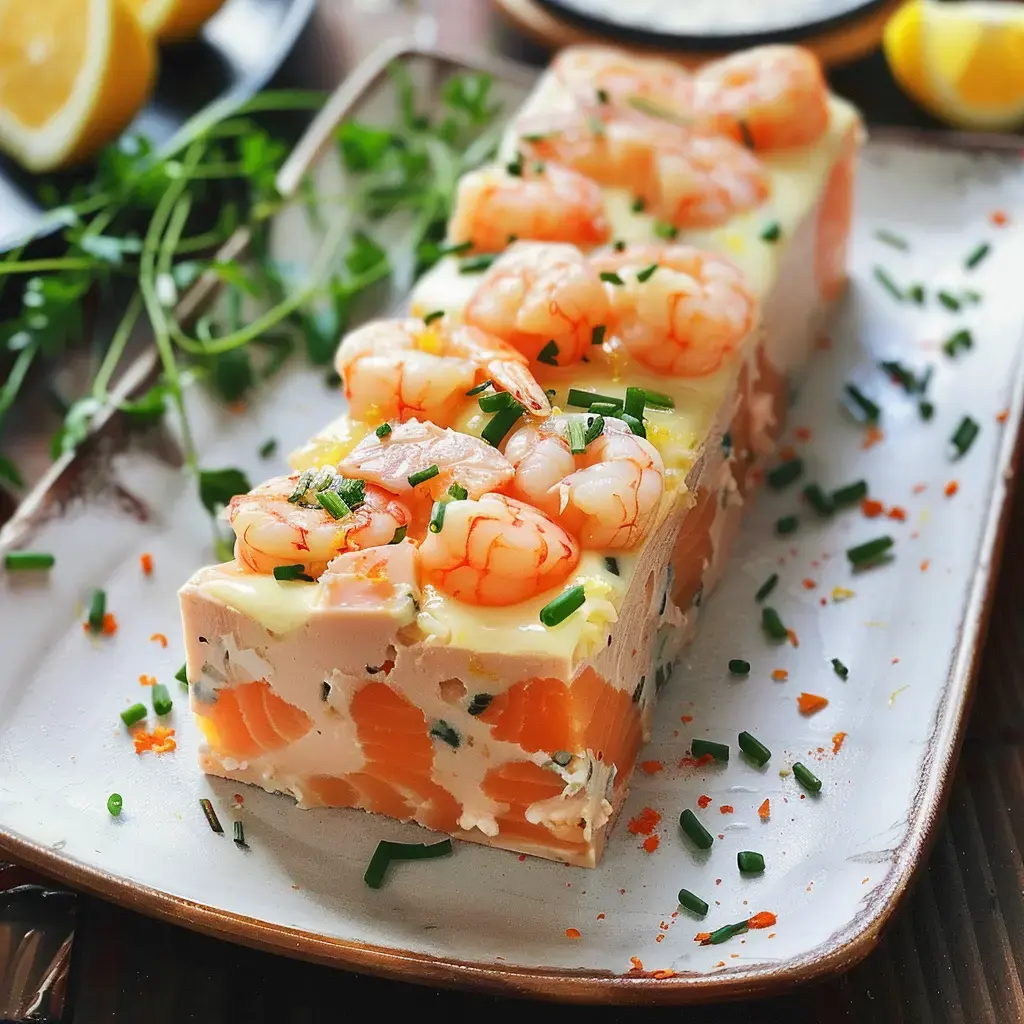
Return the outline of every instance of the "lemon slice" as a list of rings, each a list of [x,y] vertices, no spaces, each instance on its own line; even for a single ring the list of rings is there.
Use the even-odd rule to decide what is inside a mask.
[[[911,0],[891,18],[884,33],[884,49],[891,68],[901,87],[926,109],[945,122],[967,128],[998,130],[1013,128],[1024,122],[1024,4],[991,2],[939,3],[934,0]]]
[[[124,0],[0,0],[0,146],[31,171],[47,171],[84,160],[121,132],[147,100],[155,78],[156,51]]]
[[[204,23],[208,20],[224,5],[225,0],[128,0],[134,7],[144,28],[161,42],[179,42],[195,37]]]

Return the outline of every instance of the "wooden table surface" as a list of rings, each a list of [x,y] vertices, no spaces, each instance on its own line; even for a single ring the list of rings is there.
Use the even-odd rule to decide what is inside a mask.
[[[768,1000],[682,1011],[710,1024],[738,1021],[787,1022],[998,1022],[1024,1021],[1024,862],[1020,853],[1024,834],[1024,576],[1011,568],[1024,564],[1024,486],[1018,489],[976,702],[947,812],[915,888],[886,931],[878,948],[850,973]],[[97,1024],[102,1022],[294,1024],[342,1019],[357,1006],[363,1015],[397,1018],[426,1011],[446,1015],[557,1014],[560,1021],[666,1019],[680,1011],[641,1008],[593,1009],[558,1007],[403,985],[250,951],[139,916],[90,897],[23,889],[0,895],[0,1018]],[[280,77],[279,85],[335,85],[353,64],[385,39],[417,30],[430,40],[432,23],[388,0],[322,0],[321,8]],[[546,55],[506,27],[485,0],[435,0],[437,39],[448,47],[470,51],[483,47],[540,64]],[[15,968],[3,969],[11,934],[31,932],[30,943],[55,944],[36,959],[62,963],[58,945],[73,934],[68,977],[31,1016],[14,1010]],[[833,87],[859,104],[870,122],[931,125],[894,87],[879,54],[832,74]],[[0,500],[0,521],[10,511]]]

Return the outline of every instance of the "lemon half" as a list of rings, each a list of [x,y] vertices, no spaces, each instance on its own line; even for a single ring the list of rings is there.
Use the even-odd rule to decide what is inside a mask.
[[[128,0],[134,7],[144,28],[161,42],[181,42],[197,35],[203,24],[213,16],[224,4],[226,0]]]

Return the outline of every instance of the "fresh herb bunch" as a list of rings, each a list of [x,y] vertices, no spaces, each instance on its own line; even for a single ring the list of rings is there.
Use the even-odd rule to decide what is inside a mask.
[[[10,373],[0,388],[0,432],[33,364],[58,357],[81,340],[85,332],[84,307],[127,299],[121,321],[96,352],[96,369],[88,389],[71,400],[52,446],[54,457],[74,449],[87,435],[93,417],[111,401],[111,387],[137,321],[146,316],[160,358],[161,376],[152,389],[120,407],[130,416],[151,421],[162,417],[169,403],[180,415],[187,467],[196,475],[201,500],[211,513],[250,485],[238,469],[200,471],[183,403],[184,381],[200,375],[226,403],[241,402],[249,391],[278,371],[303,339],[307,359],[317,365],[329,364],[340,335],[348,328],[355,299],[392,272],[388,255],[367,230],[349,226],[327,235],[313,266],[298,281],[293,268],[276,262],[269,254],[269,223],[285,204],[275,185],[288,150],[287,144],[253,119],[259,113],[318,109],[324,95],[301,91],[268,91],[227,113],[214,109],[193,119],[158,153],[143,138],[126,138],[101,153],[93,179],[62,198],[50,184],[40,194],[52,211],[47,222],[58,225],[63,253],[52,258],[24,260],[24,246],[0,258],[0,289],[20,287],[20,311],[0,327],[0,344],[14,357]],[[359,187],[344,200],[366,227],[399,210],[412,212],[417,271],[425,270],[444,254],[444,234],[458,176],[491,156],[498,142],[493,122],[500,108],[491,98],[491,78],[473,73],[456,74],[444,84],[439,116],[433,121],[417,111],[413,84],[403,64],[390,69],[398,92],[400,118],[388,129],[350,121],[338,128],[337,141],[345,169],[359,177]],[[187,329],[173,314],[179,296],[206,271],[223,279],[228,322],[201,317]],[[248,225],[252,239],[244,260],[216,261],[215,250],[242,224]],[[295,197],[315,221],[323,198],[306,179]],[[20,486],[18,468],[0,456],[0,475]],[[261,311],[252,318],[243,315],[244,300]]]

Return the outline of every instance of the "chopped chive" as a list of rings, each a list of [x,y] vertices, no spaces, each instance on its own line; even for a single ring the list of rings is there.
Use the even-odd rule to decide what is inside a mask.
[[[336,520],[340,520],[349,514],[351,510],[339,495],[332,491],[321,491],[316,494],[317,502],[327,511],[330,516]]]
[[[649,389],[644,389],[646,405],[653,408],[666,409],[675,409],[675,400],[669,395]]]
[[[481,433],[482,439],[496,448],[524,413],[525,409],[518,403],[513,403],[512,405],[497,412],[483,429]]]
[[[605,324],[595,325],[592,330],[591,341],[592,346],[602,345],[605,339],[607,328]]]
[[[662,221],[657,221],[654,226],[654,232],[656,236],[665,240],[672,240],[676,239],[679,233],[679,229],[670,223]]]
[[[921,400],[918,405],[918,409],[921,419],[928,421],[933,417],[935,409],[934,403],[926,400]]]
[[[730,939],[738,935],[746,933],[749,929],[749,923],[747,919],[746,920],[723,926],[711,933],[709,937],[701,944],[721,944]]]
[[[97,634],[102,631],[104,619],[106,611],[106,595],[104,590],[100,589],[93,589],[90,601],[90,608],[88,618],[88,625],[91,632]]]
[[[796,531],[799,525],[799,518],[795,515],[790,515],[780,518],[776,521],[775,528],[777,535],[784,536],[790,534]]]
[[[596,93],[598,102],[603,105],[610,103],[610,98],[608,92],[602,88],[597,88]]]
[[[468,709],[468,714],[475,717],[483,713],[494,699],[492,694],[484,693],[479,693],[472,696]]]
[[[558,596],[541,609],[539,615],[540,620],[546,627],[554,627],[561,623],[570,615],[584,604],[586,598],[584,586],[580,584],[573,587]]]
[[[408,530],[407,524],[397,527],[389,544],[390,545],[396,545],[404,541]]]
[[[438,309],[424,316],[423,321],[424,325],[428,326],[435,321],[444,317],[445,313],[444,309]]]
[[[899,385],[908,394],[919,393],[919,383],[914,373],[897,360],[886,360],[879,363],[879,367],[887,373],[893,381]]]
[[[447,502],[440,500],[436,500],[433,504],[428,527],[429,531],[436,534],[441,532],[443,526]]]
[[[766,474],[766,480],[773,489],[781,489],[789,485],[802,475],[803,467],[802,459],[794,458],[781,463]]]
[[[538,361],[547,365],[556,366],[558,365],[557,359],[559,354],[559,350],[558,346],[554,340],[550,340],[540,351],[536,357]]]
[[[749,674],[751,667],[750,662],[740,659],[731,659],[728,663],[728,668],[731,674],[739,676],[745,676]]]
[[[991,246],[987,243],[980,243],[968,256],[965,261],[965,267],[968,269],[973,269],[985,259],[991,250]]]
[[[874,236],[876,239],[892,247],[901,251],[905,251],[909,250],[909,243],[902,237],[886,229],[882,228],[875,231]]]
[[[484,412],[489,413],[496,412],[502,409],[509,408],[514,402],[512,395],[506,391],[498,391],[492,394],[482,394],[477,400],[479,408]]]
[[[679,823],[685,835],[700,849],[705,850],[710,849],[714,841],[713,837],[690,809],[685,809],[680,816]]]
[[[415,487],[426,481],[434,478],[439,475],[439,468],[437,464],[433,464],[406,477],[410,487]]]
[[[621,277],[616,272],[600,272],[600,280],[604,282],[616,285],[623,285],[624,283]]]
[[[17,552],[8,552],[5,556],[5,570],[10,571],[24,571],[45,570],[51,568],[55,563],[55,557],[48,553],[19,551]]]
[[[547,140],[550,136],[551,133],[531,133],[529,134],[525,134],[521,136],[522,140],[532,143],[541,142]]]
[[[459,266],[459,273],[464,275],[469,274],[481,273],[490,268],[495,258],[493,255],[478,255],[461,260]]]
[[[646,202],[643,196],[636,196],[631,205],[632,212],[637,213],[643,213],[646,207]]]
[[[625,393],[624,412],[638,419],[642,419],[644,414],[646,399],[646,393],[644,389],[637,387],[627,387]]]
[[[903,301],[903,294],[887,272],[881,267],[876,265],[873,271],[875,279],[883,286],[896,301]]]
[[[594,402],[590,407],[590,411],[596,415],[618,418],[622,412],[622,407],[621,403],[604,402]]]
[[[272,438],[263,443],[258,450],[259,457],[264,460],[270,458],[275,452],[277,448],[277,441]]]
[[[152,701],[154,712],[159,716],[167,715],[172,710],[173,702],[165,685],[160,683],[155,683],[152,688]]]
[[[697,758],[709,755],[715,760],[721,762],[728,762],[729,758],[729,745],[700,738],[694,738],[691,742],[691,750],[692,756]]]
[[[614,241],[613,246],[614,251],[621,252],[625,250],[626,246],[626,242],[620,239]]]
[[[572,406],[588,408],[595,402],[606,403],[621,407],[623,401],[610,396],[603,395],[599,393],[570,388],[567,395],[567,404]]]
[[[243,823],[239,820],[235,820],[233,823],[233,841],[239,848],[245,848],[247,844],[245,839]]]
[[[793,764],[792,771],[797,780],[804,788],[813,793],[820,793],[822,786],[822,782],[801,763],[798,762]]]
[[[679,905],[688,910],[702,917],[707,915],[709,907],[706,902],[687,889],[684,888],[679,890],[677,898]]]
[[[588,446],[603,433],[605,422],[602,415],[596,415],[589,421],[584,438],[584,444]]]
[[[325,467],[321,467],[311,483],[310,489],[316,492],[326,491],[334,481],[335,476],[331,468]]]
[[[781,228],[778,222],[773,221],[764,227],[760,234],[761,240],[768,243],[773,243],[779,240],[781,236]]]
[[[738,734],[738,744],[743,753],[760,767],[767,763],[771,757],[771,751],[755,737],[750,733],[745,731]]]
[[[820,516],[829,516],[833,514],[834,510],[834,505],[832,500],[822,489],[816,482],[805,485],[803,490],[803,494],[808,503]]]
[[[429,731],[429,735],[446,743],[454,749],[458,749],[461,744],[461,737],[457,730],[444,720],[440,719],[434,722]]]
[[[775,609],[769,606],[765,606],[762,610],[762,615],[761,626],[765,633],[773,640],[784,640],[788,638],[788,632],[780,617]]]
[[[642,438],[646,438],[646,429],[643,424],[642,420],[624,411],[619,417],[630,429],[633,434]]]
[[[123,797],[119,794],[115,792],[109,795],[106,806],[109,814],[113,817],[118,817],[121,813],[123,806]]]
[[[179,670],[175,674],[174,678],[186,687],[188,686],[187,671],[187,665],[183,664]]]
[[[486,380],[475,386],[466,392],[465,393],[466,397],[474,397],[482,393],[492,386],[492,380]]]
[[[868,486],[865,480],[860,480],[837,489],[832,492],[831,499],[836,507],[841,507],[856,503],[868,495]]]
[[[753,135],[746,120],[741,118],[737,123],[739,132],[743,145],[750,150],[756,149]]]
[[[849,672],[848,667],[837,658],[832,658],[831,663],[836,674],[838,676],[845,681],[848,679]]]
[[[980,425],[969,416],[964,416],[953,435],[950,442],[956,450],[957,457],[962,457],[969,450],[980,431]]]
[[[659,267],[659,263],[655,262],[637,272],[636,277],[637,281],[641,283],[645,283],[652,277]]]
[[[457,482],[453,482],[448,489],[448,495],[455,500],[467,500],[468,496],[468,490]]]
[[[137,703],[125,709],[120,714],[121,719],[125,725],[129,727],[146,717],[147,710],[144,704]]]
[[[604,561],[605,566],[608,572],[616,576],[620,576],[620,569],[618,559],[613,556],[605,556]]]
[[[273,575],[276,580],[283,581],[296,581],[313,582],[313,578],[305,573],[305,566],[302,564],[274,566],[273,570]]]
[[[961,307],[960,301],[954,296],[945,290],[937,292],[937,297],[940,303],[947,309],[953,312],[958,312]]]
[[[912,284],[907,290],[907,296],[918,305],[923,305],[925,301],[925,288],[920,284]]]
[[[513,161],[506,165],[506,171],[510,176],[521,177],[523,172],[523,160],[521,155],[517,153]]]
[[[737,863],[739,871],[743,873],[754,874],[762,873],[765,869],[765,861],[763,855],[757,852],[751,851],[741,851],[737,853]]]
[[[894,541],[890,536],[883,536],[846,550],[846,554],[848,559],[853,567],[865,566],[877,560],[892,548]]]
[[[314,471],[310,470],[306,470],[298,476],[295,488],[287,500],[291,503],[296,503],[300,501],[309,489],[314,477]]]
[[[383,840],[379,842],[364,875],[364,881],[370,888],[379,889],[382,885],[391,861],[408,860],[421,860],[432,859],[450,854],[452,850],[452,843],[450,839],[445,839],[439,842],[430,844],[397,843]]]
[[[573,454],[583,454],[586,450],[585,429],[583,423],[578,419],[572,419],[568,421],[568,437],[570,452]]]
[[[208,798],[200,798],[199,802],[202,810],[212,831],[217,834],[223,834],[223,829],[212,803]]]
[[[376,428],[375,433],[379,439],[383,439],[392,433],[392,428],[390,424],[386,422],[381,424]]]
[[[759,602],[766,598],[774,589],[778,583],[779,577],[777,573],[772,573],[765,581],[757,591],[755,595],[755,600]]]
[[[844,387],[844,393],[854,404],[868,422],[875,422],[880,418],[881,410],[879,406],[856,386],[848,383]]]

